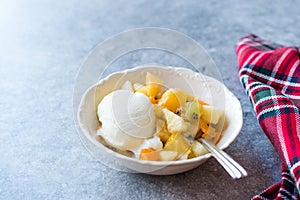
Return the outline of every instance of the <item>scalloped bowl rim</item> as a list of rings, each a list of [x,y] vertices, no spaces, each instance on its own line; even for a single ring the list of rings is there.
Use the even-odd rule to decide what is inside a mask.
[[[77,119],[80,127],[85,136],[95,145],[105,150],[109,154],[119,159],[126,160],[131,162],[135,162],[141,164],[157,166],[183,165],[190,163],[200,162],[198,161],[206,160],[211,157],[211,152],[194,158],[184,160],[168,161],[153,161],[141,160],[134,158],[127,157],[110,149],[103,144],[96,140],[92,138],[84,123],[82,123],[82,118],[81,113],[85,103],[85,98],[87,94],[95,89],[105,82],[109,81],[111,79],[115,76],[120,75],[126,75],[127,73],[137,71],[141,69],[152,68],[161,69],[161,68],[165,69],[174,70],[182,70],[189,73],[194,73],[195,75],[199,74],[204,77],[208,79],[212,79],[217,82],[223,85],[224,90],[230,95],[237,100],[236,105],[241,118],[242,119],[242,110],[241,105],[239,101],[232,92],[230,92],[226,86],[217,80],[213,78],[191,70],[187,68],[183,68],[170,66],[146,65],[139,66],[121,71],[114,72],[102,79],[97,83],[88,88],[82,97],[78,110],[77,115]],[[228,147],[235,139],[239,134],[242,128],[244,120],[240,120],[240,124],[236,124],[236,132],[230,134],[234,134],[231,140],[227,140],[222,146],[217,145],[219,148],[224,149]],[[224,137],[222,137],[220,141],[222,141]]]

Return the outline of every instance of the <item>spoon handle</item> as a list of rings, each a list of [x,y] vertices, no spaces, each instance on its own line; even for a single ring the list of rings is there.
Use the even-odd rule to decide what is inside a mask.
[[[238,163],[230,157],[227,153],[220,149],[219,148],[208,141],[202,138],[199,138],[198,140],[212,155],[223,167],[229,174],[233,179],[238,179],[247,176],[247,173],[245,169]]]

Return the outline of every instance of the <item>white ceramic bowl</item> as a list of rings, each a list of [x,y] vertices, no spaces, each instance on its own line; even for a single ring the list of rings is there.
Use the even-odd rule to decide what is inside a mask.
[[[94,155],[98,159],[108,166],[123,170],[128,168],[128,171],[142,173],[161,175],[166,175],[184,172],[192,169],[200,165],[208,159],[211,155],[210,153],[192,159],[175,161],[147,161],[130,158],[115,152],[105,146],[95,137],[99,124],[96,113],[97,106],[104,96],[116,89],[119,89],[122,84],[127,80],[134,82],[144,83],[147,72],[151,72],[157,75],[163,81],[165,86],[182,89],[195,95],[204,101],[209,103],[214,106],[224,109],[226,116],[227,124],[223,132],[223,136],[217,146],[223,149],[229,146],[238,135],[242,127],[243,121],[241,105],[238,99],[220,82],[215,79],[193,71],[189,69],[183,68],[159,66],[142,66],[114,73],[103,79],[97,84],[89,88],[84,95],[81,100],[78,112],[78,121],[84,137],[89,144],[87,147]]]

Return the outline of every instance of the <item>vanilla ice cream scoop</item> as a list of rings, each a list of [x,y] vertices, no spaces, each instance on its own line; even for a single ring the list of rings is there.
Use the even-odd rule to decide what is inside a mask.
[[[127,90],[116,90],[105,96],[102,100],[98,106],[98,112],[97,110],[98,117],[102,124],[102,128],[99,130],[99,134],[106,140],[106,142],[115,147],[124,150],[129,150],[135,152],[142,146],[145,144],[144,141],[150,138],[154,135],[156,128],[156,119],[154,111],[154,107],[148,98],[148,97],[141,93],[135,92],[137,93]]]

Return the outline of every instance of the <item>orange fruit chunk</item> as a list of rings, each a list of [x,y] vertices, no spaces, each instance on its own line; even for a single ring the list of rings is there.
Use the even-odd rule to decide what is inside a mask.
[[[139,159],[142,160],[157,161],[161,160],[160,159],[160,155],[159,152],[158,152],[153,148],[143,148],[142,150],[141,148]]]
[[[161,105],[171,111],[175,113],[181,106],[180,101],[178,97],[172,89],[170,89],[166,91],[162,96],[159,102],[160,102]]]
[[[159,94],[160,88],[158,85],[147,85],[145,86],[144,86],[140,88],[136,89],[136,92],[139,92],[144,94],[148,97],[151,102],[151,103],[155,104],[158,103],[157,96],[158,92]]]
[[[202,105],[209,105],[209,104],[199,99],[197,99],[199,104]]]
[[[145,84],[145,86],[140,86],[142,85],[135,84],[135,91],[138,92],[145,94],[150,100],[153,104],[159,103],[158,102],[158,98],[160,97],[162,89],[162,85],[163,83],[158,77],[151,73],[147,72]]]

